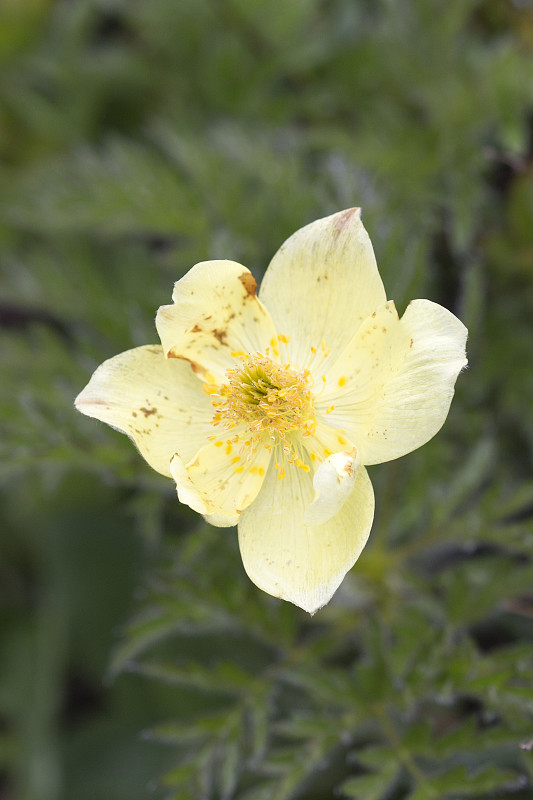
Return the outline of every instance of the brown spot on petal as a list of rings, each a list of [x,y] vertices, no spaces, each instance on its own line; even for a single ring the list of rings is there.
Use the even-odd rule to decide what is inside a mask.
[[[177,352],[172,348],[167,352],[167,358],[173,358],[180,359],[186,361],[190,364],[192,369],[195,374],[203,375],[207,371],[201,365],[195,362],[183,355]]]
[[[257,290],[257,284],[253,276],[248,272],[243,272],[239,277],[239,279],[243,285],[248,295],[255,298]]]
[[[146,419],[149,416],[157,413],[157,409],[156,408],[148,409],[144,407],[143,406],[140,410],[144,415]]]
[[[202,328],[197,324],[195,324],[193,328],[192,328],[190,332],[193,333],[201,332]]]
[[[351,220],[354,215],[359,216],[360,214],[360,208],[354,207],[346,210],[335,215],[334,223],[335,227],[339,234],[342,232],[345,227],[349,224]]]
[[[214,328],[212,332],[214,336],[218,341],[219,341],[221,345],[226,345],[227,334],[225,330],[215,329]]]
[[[195,362],[190,359],[183,356],[182,358],[189,363],[194,373],[199,375],[203,375],[206,373],[206,369],[196,362]]]

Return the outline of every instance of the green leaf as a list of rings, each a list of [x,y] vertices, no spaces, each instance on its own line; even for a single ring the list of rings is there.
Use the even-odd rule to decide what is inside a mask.
[[[343,782],[339,788],[342,793],[355,800],[383,800],[391,790],[397,779],[398,775],[398,765],[394,760],[383,763],[378,773],[367,774],[350,778]]]

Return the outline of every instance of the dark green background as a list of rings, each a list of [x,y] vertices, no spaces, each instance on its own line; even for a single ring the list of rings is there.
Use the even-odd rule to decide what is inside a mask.
[[[0,0],[0,448],[0,800],[284,800],[532,798],[531,742],[533,738],[533,479],[533,2],[527,0],[272,0]],[[256,590],[242,570],[234,530],[213,530],[176,501],[173,485],[150,470],[125,437],[73,411],[73,400],[99,362],[122,350],[157,340],[153,320],[157,306],[169,302],[173,283],[197,261],[215,257],[240,260],[259,277],[286,236],[315,218],[360,204],[386,287],[401,312],[412,297],[427,297],[455,311],[468,325],[470,368],[461,375],[449,419],[436,440],[400,461],[371,468],[378,506],[370,544],[331,604],[313,618]]]

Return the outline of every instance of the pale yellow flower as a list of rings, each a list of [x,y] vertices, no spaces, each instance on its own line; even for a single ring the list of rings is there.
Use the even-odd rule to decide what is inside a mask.
[[[135,348],[104,362],[75,401],[78,409],[129,435],[153,469],[176,480],[179,499],[217,526],[238,526],[240,548],[247,575],[263,590],[313,612],[328,602],[366,544],[374,514],[373,491],[365,466],[397,458],[425,444],[442,426],[448,413],[458,373],[465,365],[466,328],[450,311],[428,300],[412,300],[401,320],[385,294],[370,240],[360,220],[360,209],[349,209],[308,225],[289,238],[272,259],[257,297],[255,280],[247,268],[230,260],[197,263],[174,287],[173,304],[159,308],[156,324],[162,344]]]

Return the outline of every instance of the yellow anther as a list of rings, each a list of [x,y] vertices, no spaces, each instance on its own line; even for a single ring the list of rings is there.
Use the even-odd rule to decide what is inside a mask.
[[[280,355],[279,354],[278,342],[276,338],[272,338],[270,341],[270,348],[266,348],[268,353],[270,349],[276,357]]]
[[[340,388],[346,384],[346,378],[345,376],[341,376],[338,380],[338,384]]]
[[[265,471],[263,467],[259,467],[254,465],[248,469],[251,474],[257,474],[261,476],[265,475]]]

